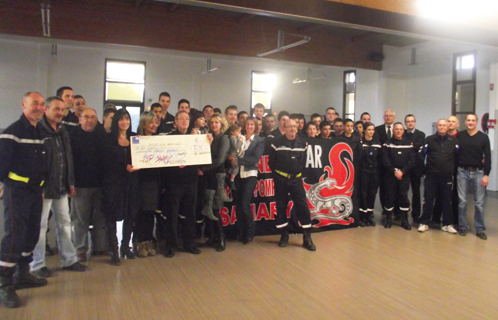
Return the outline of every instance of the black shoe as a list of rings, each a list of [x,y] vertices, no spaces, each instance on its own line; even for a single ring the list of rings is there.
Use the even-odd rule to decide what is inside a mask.
[[[197,255],[201,253],[201,251],[194,245],[190,245],[192,246],[186,246],[184,247],[184,251],[190,253]]]
[[[47,280],[43,278],[38,278],[32,275],[28,272],[26,273],[22,273],[17,275],[14,275],[13,284],[14,282],[14,289],[16,290],[23,289],[40,287],[44,286],[48,284]]]
[[[253,237],[249,237],[243,240],[243,245],[247,245],[251,243],[252,243],[253,239]]]
[[[22,305],[21,301],[17,295],[14,288],[12,278],[10,277],[0,277],[0,304],[8,308],[16,308],[21,306]]]
[[[281,237],[278,243],[278,246],[281,247],[286,247],[288,245],[289,237],[289,233],[287,232],[283,232],[285,233],[282,233]]]
[[[67,267],[63,267],[63,270],[66,270],[80,272],[86,271],[87,267],[85,265],[78,263],[80,262],[75,262],[75,263]]]
[[[386,217],[384,224],[384,227],[387,229],[392,227],[393,221],[392,217],[392,213],[388,213],[387,212]]]
[[[111,253],[111,256],[110,265],[116,266],[120,266],[121,265],[121,261],[118,253],[117,252],[115,253]]]
[[[236,189],[234,181],[230,180],[229,180],[228,184],[229,184],[230,189],[233,191],[237,190]]]
[[[173,249],[167,249],[165,253],[164,254],[165,257],[170,258],[174,257],[175,255],[175,250]]]
[[[467,230],[465,228],[462,228],[458,229],[458,234],[461,236],[466,236],[467,234]]]
[[[311,236],[311,231],[308,227],[307,229],[303,229],[303,247],[310,251],[316,251],[316,247],[312,241]]]
[[[477,232],[476,235],[477,237],[483,240],[487,240],[487,238],[486,234],[482,231],[481,232]]]
[[[43,267],[41,268],[31,272],[33,274],[37,276],[38,277],[44,278],[48,278],[52,276],[53,275],[52,271],[50,271],[47,267]]]
[[[123,258],[129,259],[133,259],[137,258],[135,256],[128,246],[125,246],[120,248],[121,256]]]
[[[361,227],[365,227],[366,225],[366,223],[364,221],[360,220],[358,220],[359,226]]]

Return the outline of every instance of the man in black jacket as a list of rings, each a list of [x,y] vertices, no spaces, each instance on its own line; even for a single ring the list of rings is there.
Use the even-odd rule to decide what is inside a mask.
[[[413,146],[413,150],[415,159],[415,163],[410,175],[410,181],[412,192],[412,199],[411,203],[412,209],[412,217],[414,222],[417,223],[421,214],[421,197],[420,193],[421,177],[423,176],[425,168],[422,158],[418,156],[420,149],[424,143],[425,135],[426,134],[415,128],[416,124],[416,120],[414,114],[409,114],[405,116],[405,122],[406,130],[403,137],[412,142]]]
[[[32,259],[32,252],[38,240],[43,202],[42,194],[44,182],[47,175],[45,161],[45,136],[37,122],[42,118],[45,108],[43,96],[36,92],[28,92],[23,98],[21,105],[23,112],[20,118],[0,134],[0,179],[4,184],[4,221],[5,233],[1,243],[0,260],[0,303],[6,307],[13,308],[21,306],[21,301],[14,290],[19,289],[43,286],[47,284],[47,279],[38,279],[29,273],[29,264]]]
[[[66,270],[77,271],[85,271],[86,266],[80,264],[77,259],[76,251],[71,239],[71,220],[69,212],[69,205],[68,196],[75,197],[75,195],[72,153],[68,134],[64,126],[61,125],[64,111],[64,104],[61,98],[57,97],[49,97],[46,101],[46,111],[39,124],[48,138],[45,143],[47,160],[48,176],[44,185],[44,197],[39,240],[33,252],[33,260],[30,265],[32,273],[40,277],[47,278],[51,276],[52,272],[45,266],[46,233],[48,225],[48,216],[51,209],[55,218],[57,233],[56,233],[60,259],[62,268]]]
[[[273,173],[277,210],[276,227],[282,231],[281,238],[278,244],[281,247],[286,247],[289,239],[288,220],[286,212],[288,203],[289,194],[294,203],[294,209],[291,211],[295,212],[303,230],[303,247],[314,252],[316,248],[311,239],[311,216],[308,205],[302,179],[302,171],[305,165],[308,144],[305,139],[297,136],[297,125],[295,121],[291,119],[287,119],[285,123],[285,134],[273,140],[269,152],[269,166]]]
[[[426,175],[424,183],[424,202],[423,213],[420,219],[419,232],[423,232],[428,231],[435,199],[439,198],[443,213],[443,231],[453,234],[457,233],[453,226],[453,217],[451,207],[451,203],[452,183],[457,150],[458,150],[458,142],[456,138],[447,134],[448,128],[448,123],[444,118],[437,121],[437,133],[428,137],[425,141],[422,152],[423,158],[426,158]]]
[[[167,247],[164,255],[170,259],[174,256],[179,246],[178,235],[178,217],[180,213],[184,216],[183,233],[183,249],[187,252],[194,254],[200,254],[201,252],[196,246],[194,242],[195,232],[195,213],[197,198],[198,172],[199,165],[178,166],[165,168],[164,172],[167,179],[165,185],[167,197],[162,210],[162,215],[166,217],[164,229],[166,233]],[[185,111],[179,111],[176,115],[175,119],[176,129],[169,135],[178,135],[189,134],[187,131],[190,119],[189,114]]]
[[[383,183],[385,184],[386,195],[385,202],[386,218],[384,228],[391,228],[392,224],[392,214],[395,204],[399,205],[401,216],[401,227],[407,230],[412,230],[407,218],[410,204],[407,193],[409,188],[409,175],[414,163],[414,155],[412,149],[413,147],[411,142],[403,138],[404,128],[400,122],[393,124],[393,137],[383,144],[383,161],[385,169],[385,174]]]

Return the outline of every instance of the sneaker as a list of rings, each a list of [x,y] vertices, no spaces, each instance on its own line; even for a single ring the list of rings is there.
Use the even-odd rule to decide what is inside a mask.
[[[429,226],[424,224],[420,224],[418,228],[418,232],[422,232],[421,233],[426,231],[429,230]]]
[[[52,276],[53,272],[46,267],[43,267],[41,268],[31,272],[33,274],[39,277],[44,278],[48,278]]]
[[[461,228],[458,230],[458,234],[461,236],[466,236],[467,234],[467,230],[465,228]]]
[[[476,235],[477,237],[483,240],[487,240],[487,237],[485,233],[481,231],[482,232],[477,232]]]
[[[458,233],[454,228],[452,225],[446,225],[448,226],[443,226],[441,229],[442,231],[447,232],[451,234],[456,234]]]

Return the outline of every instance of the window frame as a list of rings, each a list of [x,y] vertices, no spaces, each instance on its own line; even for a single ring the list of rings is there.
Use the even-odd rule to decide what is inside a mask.
[[[144,113],[145,103],[145,95],[146,87],[145,89],[146,79],[146,62],[144,61],[126,60],[122,59],[106,58],[104,65],[104,93],[103,97],[104,97],[103,109],[107,103],[111,103],[117,106],[122,106],[125,110],[127,106],[128,107],[140,107],[140,113]],[[110,99],[106,100],[106,91],[107,83],[112,83],[135,84],[140,84],[135,82],[115,81],[107,81],[107,62],[118,62],[139,64],[143,64],[144,68],[144,84],[143,82],[144,88],[142,98],[142,102],[133,101],[127,100],[116,100]]]
[[[356,109],[357,111],[356,104],[356,88],[357,82],[356,69],[353,69],[349,70],[345,70],[343,73],[343,102],[342,119],[344,120],[348,118],[346,115],[352,115],[352,119],[351,120],[355,121]],[[347,95],[353,93],[354,95],[354,112],[352,113],[347,113],[347,103],[346,99]],[[353,73],[355,77],[354,87],[354,91],[348,91],[347,88],[346,81],[346,77],[352,73]]]
[[[265,111],[267,115],[272,113],[272,109],[273,91],[269,91],[253,90],[254,84],[254,74],[274,75],[272,74],[274,73],[270,72],[252,70],[251,73],[251,77],[250,98],[250,109],[249,107],[250,112],[250,116],[253,116],[254,112],[254,106],[257,102],[253,102],[253,94],[254,92],[259,93],[269,93],[270,95],[270,106],[265,106]]]
[[[453,54],[452,75],[452,114],[458,118],[458,115],[466,115],[470,113],[475,113],[476,107],[476,79],[477,63],[477,59],[476,50],[460,52]],[[457,101],[456,96],[457,90],[457,86],[464,84],[473,84],[474,89],[473,92],[473,107],[472,111],[456,111],[456,103]],[[457,81],[457,62],[459,57],[463,57],[468,55],[473,55],[474,59],[474,66],[472,69],[472,80],[463,80]]]

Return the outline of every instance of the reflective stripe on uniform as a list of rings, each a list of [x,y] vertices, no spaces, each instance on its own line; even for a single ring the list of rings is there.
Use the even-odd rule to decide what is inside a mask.
[[[282,228],[287,226],[288,224],[288,222],[285,223],[280,225],[276,225],[276,228]]]
[[[0,139],[10,139],[15,141],[19,143],[32,144],[43,144],[45,140],[46,139],[25,139],[19,138],[11,134],[0,134]]]
[[[8,177],[9,178],[12,180],[27,183],[29,183],[30,178],[20,176],[12,172],[9,172]],[[40,186],[43,186],[44,182],[44,180],[42,180],[40,184]]]
[[[0,260],[0,266],[4,267],[8,267],[11,268],[16,266],[16,263],[12,263],[6,262]]]
[[[276,146],[272,144],[272,148],[276,151],[283,151],[281,150],[292,151],[302,152],[306,151],[307,147],[303,148],[291,148],[282,146],[280,147],[276,147]]]
[[[29,257],[30,256],[32,252],[27,252],[29,253],[24,252],[23,251],[21,255],[24,257]]]

